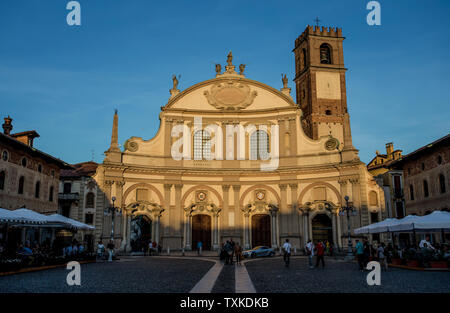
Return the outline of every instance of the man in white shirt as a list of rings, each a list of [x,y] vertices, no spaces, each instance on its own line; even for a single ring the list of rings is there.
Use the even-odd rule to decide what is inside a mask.
[[[419,248],[423,248],[426,243],[426,247],[430,249],[435,250],[435,248],[431,245],[430,240],[430,238],[427,234],[426,239],[422,239],[419,244]]]
[[[308,240],[307,244],[306,245],[306,253],[308,257],[309,262],[309,266],[310,268],[314,268],[313,263],[314,249],[314,245],[311,240]]]
[[[284,243],[282,248],[283,248],[284,253],[283,257],[286,267],[289,266],[291,251],[291,244],[289,243],[289,239],[286,239],[285,243]]]

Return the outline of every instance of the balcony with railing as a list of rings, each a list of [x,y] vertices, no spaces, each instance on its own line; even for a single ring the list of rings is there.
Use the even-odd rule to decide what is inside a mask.
[[[70,201],[78,201],[80,197],[78,192],[74,193],[59,193],[58,196],[59,200]]]

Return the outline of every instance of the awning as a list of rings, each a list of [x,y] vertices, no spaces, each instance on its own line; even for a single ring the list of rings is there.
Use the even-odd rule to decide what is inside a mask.
[[[450,213],[442,211],[435,211],[430,214],[423,216],[408,216],[403,219],[398,221],[396,225],[392,226],[391,231],[399,232],[402,231],[429,231],[450,230]]]
[[[68,225],[70,225],[70,228],[86,230],[91,230],[95,229],[95,227],[78,221],[64,216],[59,214],[53,214],[49,216],[47,216],[48,221],[51,222],[62,223]]]
[[[13,211],[0,208],[0,223],[7,223],[12,225],[21,226],[55,227],[75,229],[90,230],[95,229],[95,226],[88,225],[61,215],[55,214],[47,216],[28,209],[18,209]]]
[[[391,227],[396,224],[399,220],[398,220],[394,218],[389,218],[380,222],[368,225],[365,226],[357,229],[355,229],[354,233],[357,234],[371,234],[376,233],[389,232]]]
[[[409,215],[401,219],[390,218],[383,221],[358,228],[354,230],[354,234],[367,234],[391,232],[425,231],[431,231],[450,230],[450,213],[442,211],[436,211],[426,216]]]

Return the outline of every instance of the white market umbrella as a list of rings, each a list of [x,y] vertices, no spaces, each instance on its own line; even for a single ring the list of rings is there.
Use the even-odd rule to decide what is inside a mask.
[[[56,223],[62,223],[69,226],[70,228],[86,230],[91,230],[95,229],[95,227],[78,221],[64,216],[59,214],[53,214],[46,217],[49,222]]]

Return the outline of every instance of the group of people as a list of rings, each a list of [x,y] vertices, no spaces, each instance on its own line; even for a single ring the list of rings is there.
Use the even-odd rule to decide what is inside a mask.
[[[356,239],[355,253],[358,261],[359,270],[364,271],[369,261],[372,260],[378,261],[382,267],[386,270],[388,269],[388,265],[394,257],[402,259],[405,258],[413,258],[418,260],[422,265],[427,266],[429,261],[433,259],[434,256],[441,256],[443,260],[450,261],[450,255],[448,245],[435,243],[434,247],[430,241],[430,236],[427,236],[420,241],[418,248],[413,245],[407,245],[403,243],[399,246],[393,245],[390,242],[387,246],[384,242],[371,244],[365,239],[361,241]]]
[[[97,260],[105,260],[107,256],[109,258],[107,259],[110,263],[113,259],[114,255],[114,250],[115,246],[113,241],[111,239],[109,242],[106,247],[106,249],[102,241],[100,240],[97,246]],[[106,256],[106,252],[108,253]]]
[[[236,264],[241,264],[242,256],[242,252],[243,250],[239,243],[235,243],[232,238],[224,243],[222,243],[220,253],[220,259],[225,261],[225,264],[230,264],[230,265],[234,263],[234,259],[236,260]]]
[[[160,254],[162,251],[162,246],[160,245],[155,241],[150,241],[148,245],[148,254],[149,256],[154,255]]]
[[[86,251],[85,246],[81,243],[77,242],[77,240],[73,240],[72,243],[68,244],[67,246],[63,248],[63,256],[66,257],[77,257],[83,255],[84,255],[85,251]]]

